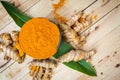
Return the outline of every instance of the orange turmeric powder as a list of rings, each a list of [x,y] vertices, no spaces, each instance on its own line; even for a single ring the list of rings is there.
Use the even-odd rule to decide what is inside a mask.
[[[59,4],[52,4],[52,5],[54,9],[53,11],[54,17],[55,20],[59,20],[61,22],[66,22],[67,21],[66,18],[57,13],[58,10],[64,5],[67,0],[61,0],[57,3]]]
[[[36,59],[43,59],[48,58],[52,56],[56,53],[59,43],[60,39],[60,34],[59,29],[56,25],[51,22],[46,18],[34,18],[30,20],[24,24],[20,32],[19,37],[19,41],[22,48],[25,53],[32,57]]]
[[[94,18],[95,22],[98,18],[98,15],[95,15]]]

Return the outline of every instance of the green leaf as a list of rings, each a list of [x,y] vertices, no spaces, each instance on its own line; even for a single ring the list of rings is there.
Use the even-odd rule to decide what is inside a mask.
[[[62,39],[62,40],[59,47],[57,53],[53,56],[56,58],[57,58],[68,52],[74,48],[72,46],[68,44]]]
[[[6,10],[13,19],[18,26],[21,27],[22,27],[23,24],[30,19],[32,19],[30,17],[22,13],[15,7],[10,3],[9,2],[1,1],[2,4]]]
[[[18,26],[21,27],[22,27],[24,23],[31,19],[30,17],[22,13],[15,7],[10,3],[9,2],[1,1],[0,1],[9,14],[13,19]],[[95,70],[90,63],[88,63],[84,60],[83,60],[76,62],[72,61],[67,63],[64,63],[65,65],[73,69],[83,73],[87,74],[91,76],[96,76],[96,71]],[[59,47],[57,53],[53,56],[56,58],[57,58],[63,55],[64,54],[65,54],[71,50],[73,49],[73,47],[65,42],[66,41],[62,40]]]
[[[67,67],[68,66],[73,69],[81,72],[91,76],[97,76],[95,69],[92,67],[92,65],[84,60],[81,60],[77,62],[72,61],[67,63],[66,62],[64,63]]]
[[[69,67],[73,69],[86,74],[92,76],[97,76],[95,69],[92,67],[92,65],[84,60],[81,60],[77,62],[73,61],[67,63],[65,62],[64,64]],[[65,42],[63,39],[60,44],[60,46],[57,52],[54,56],[56,58],[58,58],[64,54],[65,54],[71,50],[73,49],[73,47]]]

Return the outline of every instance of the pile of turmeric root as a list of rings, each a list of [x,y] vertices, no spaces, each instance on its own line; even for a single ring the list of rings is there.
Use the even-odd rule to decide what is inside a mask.
[[[19,44],[19,38],[18,40],[19,35],[19,31],[12,31],[12,34],[8,33],[1,33],[0,36],[0,53],[3,53],[4,55],[4,60],[7,60],[12,59],[19,63],[22,63],[24,61],[25,57],[25,55],[21,48]]]
[[[29,73],[31,77],[32,75],[33,79],[34,80],[51,80],[51,79],[53,72],[54,68],[56,68],[58,64],[58,61],[56,59],[48,58],[46,59],[39,60],[33,59],[35,60],[31,61],[30,67],[29,65],[30,72]]]
[[[54,68],[55,68],[60,64],[58,63],[73,61],[78,61],[84,59],[88,61],[90,61],[91,57],[97,52],[94,50],[86,51],[81,49],[81,47],[85,44],[86,40],[86,36],[82,36],[80,35],[81,31],[85,29],[87,27],[92,24],[92,19],[89,15],[85,15],[85,14],[80,12],[74,16],[69,20],[65,23],[60,24],[60,29],[61,29],[64,40],[72,46],[74,47],[74,49],[59,57],[58,59],[50,58],[40,60],[34,59],[31,62],[29,66],[30,71],[29,73],[31,77],[32,75],[33,80],[51,80],[51,79],[53,72]],[[12,31],[12,34],[8,33],[4,33],[0,34],[0,52],[4,54],[4,58],[5,60],[12,59],[19,63],[22,63],[24,61],[25,57],[25,53],[23,52],[19,43],[19,31]]]
[[[61,29],[64,40],[68,43],[73,47],[74,47],[74,49],[61,56],[57,59],[49,58],[48,59],[36,60],[31,61],[31,64],[29,70],[30,68],[30,73],[29,73],[33,78],[33,80],[51,80],[52,75],[53,73],[53,69],[57,67],[59,64],[60,63],[64,62],[77,61],[84,59],[87,61],[90,61],[92,56],[96,53],[96,50],[92,50],[88,51],[82,50],[81,47],[85,44],[86,40],[86,36],[81,36],[80,32],[84,30],[84,29],[92,24],[92,17],[89,15],[84,15],[86,14],[79,12],[81,13],[79,13],[72,17],[72,19],[68,20],[68,22],[61,24],[60,25],[60,29]]]

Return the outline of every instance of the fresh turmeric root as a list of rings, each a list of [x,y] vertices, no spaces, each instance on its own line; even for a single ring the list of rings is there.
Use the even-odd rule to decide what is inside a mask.
[[[19,31],[12,31],[12,40],[15,42],[19,41]]]
[[[51,80],[51,77],[53,73],[53,69],[57,66],[57,61],[53,59],[46,59],[42,60],[34,60],[31,62],[30,69],[30,73],[29,71],[30,75],[31,76],[33,77],[33,80]]]
[[[71,19],[66,22],[66,23],[68,26],[72,26],[84,13],[80,11],[77,13],[75,14],[77,15],[73,15]]]
[[[9,33],[2,33],[1,35],[0,33],[0,37],[1,41],[0,42],[5,43],[3,44],[9,45],[13,43],[12,39]]]
[[[82,12],[78,12],[78,13],[75,14],[77,15],[72,16],[72,18],[65,23],[69,26],[76,32],[80,35],[81,31],[92,24],[93,20],[91,15],[86,15],[86,14]]]
[[[30,76],[34,76],[39,72],[40,68],[39,66],[30,65],[29,67],[30,71],[29,74]]]
[[[0,47],[3,51],[5,55],[6,56],[10,58],[11,58],[19,63],[23,62],[22,61],[21,56],[20,58],[19,53],[17,49],[12,47],[13,46],[2,44],[4,43],[0,43]]]
[[[72,61],[77,61],[82,59],[86,59],[87,61],[90,60],[92,55],[95,55],[93,54],[97,51],[93,50],[92,50],[88,52],[81,50],[80,50],[82,46],[86,43],[86,37],[85,35],[81,35],[81,31],[87,27],[92,24],[92,16],[90,15],[85,15],[84,13],[80,12],[79,12],[75,15],[69,20],[65,23],[61,24],[60,27],[63,33],[63,37],[67,43],[68,42],[71,46],[73,46],[75,50],[72,50],[59,58],[58,61],[63,62],[68,62],[74,60]]]
[[[19,31],[12,31],[12,38],[14,42],[14,47],[18,49],[19,53],[19,55],[22,56],[20,57],[25,56],[25,54],[22,49],[19,43]]]
[[[88,51],[88,52],[81,50],[71,50],[71,51],[58,58],[59,63],[60,62],[64,62],[77,61],[84,59],[86,60],[90,60],[91,58],[96,52],[95,50]]]
[[[4,33],[0,34],[0,42],[1,42],[7,46],[7,45],[11,45],[13,42],[11,37],[9,33]],[[4,53],[4,60],[10,60],[10,57],[7,56],[5,52],[3,52],[2,48],[1,51],[2,49],[2,53]]]
[[[48,68],[40,67],[40,69],[37,74],[33,75],[33,80],[51,80],[51,77],[53,73],[51,68]]]
[[[9,33],[4,33],[0,34],[0,48],[2,51],[0,52],[4,53],[4,60],[7,60],[12,59],[18,62],[18,63],[22,63],[24,61],[25,55],[26,54],[22,55],[19,54],[23,54],[22,50],[19,45],[18,39],[19,33],[18,31],[13,31],[12,33],[12,37]],[[14,46],[16,47],[13,47]]]
[[[89,15],[85,15],[85,14],[82,16],[76,21],[75,22],[71,27],[73,29],[74,29],[80,36],[81,32],[82,31],[86,28],[91,25],[93,21],[92,22],[92,17]]]
[[[33,78],[33,80],[50,80],[53,73],[53,70],[56,66],[57,68],[58,62],[63,62],[78,61],[84,59],[88,61],[89,60],[90,60],[93,55],[94,55],[96,51],[94,50],[88,51],[88,52],[81,50],[71,50],[71,51],[58,58],[57,60],[48,58],[49,59],[44,59],[40,60],[34,59],[35,60],[31,61],[30,70],[30,76],[34,77]]]
[[[60,25],[61,30],[63,31],[63,35],[65,39],[65,41],[72,45],[75,49],[79,49],[86,43],[86,39],[85,41],[86,37],[85,35],[81,35],[81,31],[82,31],[87,27],[92,24],[93,20],[92,21],[92,16],[91,15],[87,15],[82,12],[79,12],[75,15],[69,20],[65,23]]]
[[[81,36],[81,37],[77,35],[77,33],[67,25],[65,24],[61,24],[61,26],[60,26],[62,30],[63,34],[63,38],[64,37],[66,42],[67,42],[71,45],[76,49],[80,49],[85,43],[85,36]]]

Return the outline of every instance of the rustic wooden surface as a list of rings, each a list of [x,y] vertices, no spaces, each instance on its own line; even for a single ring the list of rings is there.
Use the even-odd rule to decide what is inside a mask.
[[[96,15],[98,16],[91,26],[88,26],[88,28],[84,30],[81,34],[88,34],[89,30],[90,32],[87,38],[87,42],[83,48],[84,49],[86,50],[95,49],[97,50],[97,54],[92,58],[92,63],[96,69],[98,77],[91,77],[71,69],[61,64],[55,70],[55,72],[52,78],[52,80],[120,80],[120,0],[68,0],[64,5],[64,6],[59,9],[58,12],[61,15],[68,19],[72,18],[70,17],[76,13],[74,12],[83,11],[84,9],[85,14]],[[52,4],[57,3],[60,1],[58,0],[5,0],[15,4],[14,5],[23,12],[33,17],[46,17],[54,21],[54,18],[51,16],[53,15],[52,13],[53,7],[52,9]],[[7,65],[6,65],[0,69],[0,80],[32,80],[30,76],[28,74],[28,65],[27,67],[28,62],[32,59],[28,56],[27,56],[26,60],[23,64],[19,64],[11,60],[9,61]],[[18,30],[20,29],[14,22],[5,10],[1,4],[0,5],[0,33],[6,32],[10,32],[13,30]],[[4,63],[6,62],[2,60],[2,54],[0,54],[0,65]],[[91,6],[88,5],[92,4],[91,5]]]

